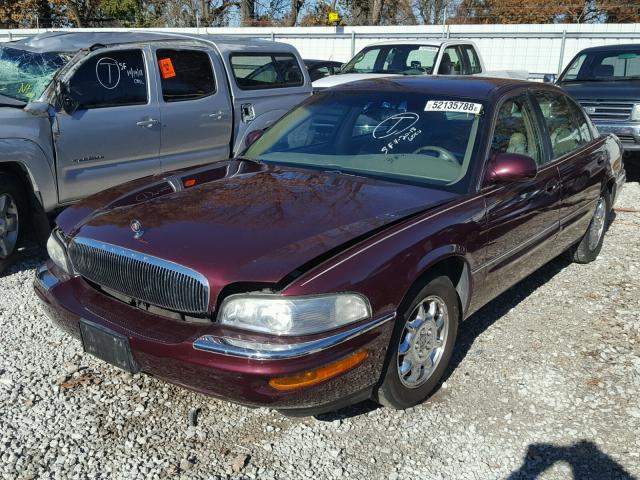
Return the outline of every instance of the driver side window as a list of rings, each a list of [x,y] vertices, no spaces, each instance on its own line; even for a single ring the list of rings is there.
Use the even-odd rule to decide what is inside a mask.
[[[527,94],[523,94],[505,101],[500,108],[494,132],[491,149],[491,157],[503,153],[513,153],[530,156],[539,165],[544,164],[544,158],[541,137]]]

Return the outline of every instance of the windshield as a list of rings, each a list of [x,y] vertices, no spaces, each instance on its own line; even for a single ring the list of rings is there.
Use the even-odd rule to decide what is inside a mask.
[[[640,79],[640,48],[636,50],[620,52],[612,51],[599,51],[580,54],[575,58],[560,79],[559,82],[584,81],[614,81],[621,80]]]
[[[8,47],[0,47],[0,94],[18,100],[26,102],[39,98],[51,81],[57,70],[63,66],[70,58],[70,54],[58,53],[36,53]]]
[[[349,62],[343,68],[340,73],[376,73],[399,74],[432,74],[439,48],[434,46],[414,45],[386,45],[366,48],[360,52]]]
[[[281,119],[247,150],[244,156],[252,160],[339,171],[345,173],[423,184],[455,192],[466,192],[470,181],[472,160],[475,156],[476,138],[482,118],[483,103],[470,100],[396,91],[394,92],[358,93],[329,92],[316,95]]]

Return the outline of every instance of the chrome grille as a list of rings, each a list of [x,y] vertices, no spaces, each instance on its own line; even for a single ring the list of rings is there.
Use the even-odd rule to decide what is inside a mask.
[[[629,120],[634,103],[632,102],[613,100],[585,100],[583,99],[578,101],[592,119],[597,120],[603,120],[624,121]]]
[[[92,282],[133,299],[170,310],[192,314],[207,314],[209,299],[209,283],[200,273],[165,260],[106,243],[80,237],[73,240],[69,247],[70,260],[76,272]]]
[[[637,143],[635,137],[632,135],[630,135],[616,134],[620,140],[622,142],[628,144],[633,144]]]

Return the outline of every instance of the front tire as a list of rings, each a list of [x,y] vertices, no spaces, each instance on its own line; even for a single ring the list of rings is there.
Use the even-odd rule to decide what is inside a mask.
[[[571,260],[577,263],[585,264],[594,261],[601,251],[605,234],[609,224],[611,208],[611,199],[608,192],[603,192],[599,198],[587,231],[579,243],[570,249]]]
[[[408,307],[402,310],[391,340],[382,382],[376,393],[376,399],[382,405],[396,409],[406,409],[424,401],[436,388],[450,360],[454,348],[460,316],[458,297],[455,288],[448,277],[439,276],[432,279],[414,295]]]
[[[27,215],[28,217],[27,200],[20,179],[11,174],[0,172],[0,271],[10,264],[23,240],[25,228],[28,223]]]

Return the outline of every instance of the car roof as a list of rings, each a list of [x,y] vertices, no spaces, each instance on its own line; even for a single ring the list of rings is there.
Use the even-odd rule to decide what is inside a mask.
[[[461,97],[480,99],[487,99],[518,87],[532,87],[562,91],[557,87],[535,82],[505,78],[460,76],[417,76],[399,76],[364,79],[339,85],[325,90],[329,92],[341,92],[350,93],[366,91],[389,92],[395,92],[402,91],[420,93],[431,95]]]
[[[307,59],[303,59],[304,63],[308,66],[314,66],[320,64],[337,64],[341,65],[343,63],[335,60],[327,60]]]
[[[579,53],[583,53],[601,51],[613,51],[636,50],[640,49],[640,44],[612,44],[608,45],[604,45],[592,47],[587,48],[580,51]]]
[[[449,43],[458,44],[462,43],[467,44],[473,44],[473,42],[464,40],[436,39],[412,39],[408,40],[404,40],[386,41],[373,43],[366,46],[365,48],[373,46],[398,45],[415,45],[428,46],[439,47],[445,44]]]
[[[43,33],[5,44],[4,45],[36,52],[72,52],[89,48],[95,45],[102,45],[109,46],[138,43],[172,41],[192,41],[206,43],[214,43],[221,51],[238,50],[263,50],[267,45],[271,50],[284,51],[295,51],[294,47],[288,44],[260,39],[249,39],[230,36],[212,35],[185,34],[157,31],[130,31],[76,32],[63,30]]]

